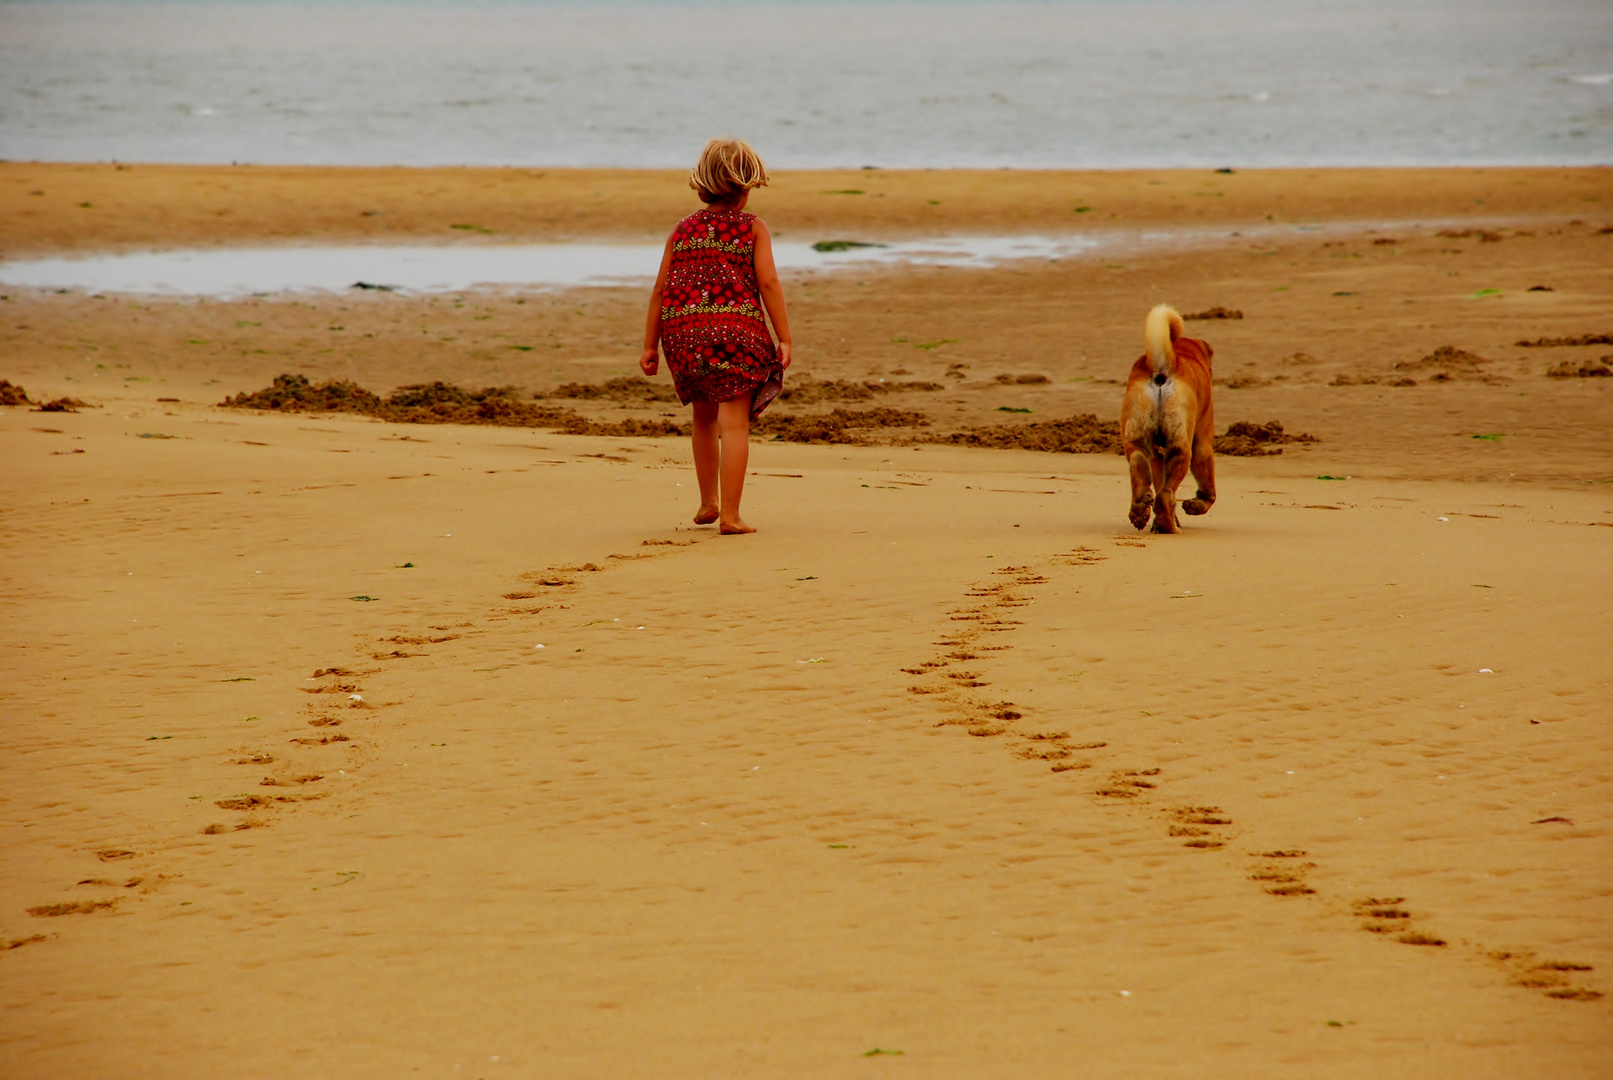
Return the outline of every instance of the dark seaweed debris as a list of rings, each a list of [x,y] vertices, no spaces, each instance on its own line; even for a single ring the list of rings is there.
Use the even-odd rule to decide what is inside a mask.
[[[1546,372],[1547,377],[1556,378],[1580,378],[1613,377],[1613,368],[1608,365],[1613,362],[1613,356],[1602,357],[1600,363],[1596,363],[1565,361],[1555,365]]]
[[[836,409],[824,414],[797,415],[766,413],[753,423],[752,431],[759,435],[781,441],[812,443],[860,443],[871,441],[863,432],[879,428],[928,426],[931,420],[919,411],[876,407],[862,410]]]
[[[378,396],[350,382],[331,380],[314,387],[304,375],[284,374],[276,377],[270,387],[250,394],[239,393],[221,402],[222,406],[275,411],[296,412],[335,411],[369,413],[382,405]]]
[[[1213,446],[1216,453],[1231,456],[1268,456],[1282,453],[1279,443],[1312,443],[1320,441],[1315,436],[1307,434],[1291,435],[1285,432],[1281,421],[1272,420],[1263,425],[1242,421],[1231,423],[1223,434],[1215,438]]]
[[[398,423],[453,423],[554,429],[572,434],[619,436],[687,435],[689,426],[663,420],[628,419],[611,422],[592,421],[567,408],[535,404],[520,400],[512,387],[491,387],[473,391],[441,382],[402,386],[385,399],[349,381],[332,380],[315,386],[304,375],[279,375],[270,387],[253,393],[240,393],[221,402],[222,406],[288,412],[350,412]]]
[[[601,384],[571,382],[563,384],[545,393],[535,394],[535,398],[554,398],[655,403],[678,401],[677,394],[670,385],[651,381],[641,377],[623,376],[610,379]]]
[[[1397,362],[1392,366],[1396,370],[1426,370],[1432,368],[1451,370],[1456,369],[1474,371],[1491,361],[1474,353],[1449,345],[1443,345],[1416,361],[1407,361]]]
[[[1538,347],[1556,347],[1598,345],[1605,344],[1613,345],[1613,334],[1588,334],[1560,337],[1542,337],[1531,340],[1521,340],[1516,343],[1519,347],[1533,348]]]
[[[839,239],[833,240],[823,240],[812,243],[812,247],[816,252],[825,253],[843,252],[850,250],[872,248],[882,248],[888,246],[881,243],[867,242]]]
[[[1203,311],[1183,315],[1183,320],[1240,320],[1245,317],[1241,310],[1228,308],[1220,306],[1215,306]]]
[[[32,400],[28,397],[24,388],[5,379],[0,379],[0,406],[10,407],[33,404]]]
[[[858,381],[835,379],[819,380],[807,375],[787,379],[778,400],[799,404],[810,404],[822,401],[867,401],[887,394],[905,392],[931,392],[943,389],[943,384],[919,380],[885,382],[876,380]]]
[[[1076,415],[1064,420],[1042,421],[1016,425],[995,425],[970,428],[956,432],[928,437],[921,441],[1001,449],[1021,449],[1060,453],[1120,453],[1122,445],[1118,423],[1099,419],[1094,413]]]

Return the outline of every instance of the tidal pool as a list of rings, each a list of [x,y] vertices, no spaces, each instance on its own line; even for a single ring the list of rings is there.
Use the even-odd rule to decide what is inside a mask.
[[[219,298],[307,291],[341,291],[359,287],[414,293],[459,292],[477,288],[556,288],[642,284],[655,276],[662,250],[659,244],[552,243],[548,244],[373,245],[200,249],[78,257],[58,257],[0,262],[0,285],[120,293],[205,296]],[[781,272],[832,271],[856,267],[910,265],[987,268],[1009,260],[1054,259],[1089,252],[1103,242],[1089,237],[969,236],[876,244],[863,241],[776,242],[775,258]]]

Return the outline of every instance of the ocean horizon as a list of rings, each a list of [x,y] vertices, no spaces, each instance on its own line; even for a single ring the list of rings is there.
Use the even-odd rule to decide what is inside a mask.
[[[0,158],[19,160],[425,166],[686,167],[707,137],[725,132],[749,138],[775,168],[1085,168],[1613,164],[1613,4],[1566,0],[1529,4],[1460,0],[1407,4],[1373,0],[1058,0],[1044,3],[896,0],[851,4],[822,0],[640,0],[636,2],[417,0],[349,4],[327,0],[8,0],[0,3]]]

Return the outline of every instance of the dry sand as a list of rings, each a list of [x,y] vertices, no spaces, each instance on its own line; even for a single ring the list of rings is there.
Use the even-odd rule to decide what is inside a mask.
[[[1605,169],[1232,174],[788,174],[754,208],[797,239],[1020,231],[1196,229],[1183,243],[996,269],[850,272],[788,282],[800,357],[794,379],[941,383],[944,389],[801,394],[779,416],[887,407],[923,412],[927,426],[860,429],[856,445],[756,441],[745,515],[763,531],[734,540],[688,525],[694,486],[684,442],[218,408],[290,371],[378,390],[434,379],[538,393],[630,373],[644,302],[637,289],[194,301],[11,290],[0,304],[0,379],[89,403],[75,414],[0,408],[4,474],[0,837],[0,1073],[9,1076],[1098,1077],[1591,1077],[1613,1072],[1613,862],[1607,611],[1613,598],[1613,379],[1593,376],[1613,344],[1520,348],[1519,340],[1613,333],[1613,186]],[[117,168],[0,164],[0,248],[7,256],[201,244],[440,236],[467,219],[513,239],[653,235],[688,207],[675,176],[655,174]],[[972,428],[1114,413],[1148,304],[1245,313],[1189,325],[1216,347],[1219,422],[1275,420],[1320,439],[1268,457],[1220,459],[1221,502],[1175,538],[1131,533],[1120,458],[920,443]],[[621,396],[542,398],[597,423],[684,418],[675,405]]]

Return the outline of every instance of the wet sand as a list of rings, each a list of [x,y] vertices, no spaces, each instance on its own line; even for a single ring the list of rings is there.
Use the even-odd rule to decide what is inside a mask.
[[[1613,344],[1520,347],[1520,341],[1612,333],[1606,169],[1251,173],[781,175],[754,208],[799,239],[1084,228],[1199,229],[1188,253],[1154,249],[979,270],[885,269],[790,280],[800,385],[838,379],[843,390],[779,403],[780,417],[888,407],[923,413],[924,425],[865,430],[854,443],[755,442],[743,540],[691,526],[693,480],[684,441],[227,409],[216,403],[290,371],[385,392],[416,381],[501,386],[597,422],[687,418],[667,401],[553,393],[630,374],[643,314],[639,289],[189,300],[6,290],[0,379],[89,403],[75,414],[0,408],[5,469],[0,946],[0,1065],[12,1076],[194,1075],[843,1076],[861,1069],[938,1076],[1599,1076],[1608,1072],[1613,924],[1605,646],[1613,523],[1613,379],[1592,375]],[[514,239],[647,237],[688,208],[676,176],[486,172],[85,168],[0,164],[0,248],[7,256],[206,244],[375,239],[472,222]],[[1221,501],[1175,538],[1132,533],[1118,456],[978,449],[923,440],[1086,413],[1112,418],[1149,303],[1244,313],[1188,325],[1216,347],[1218,423],[1276,420],[1319,441],[1218,462]],[[880,379],[943,389],[846,391]]]

